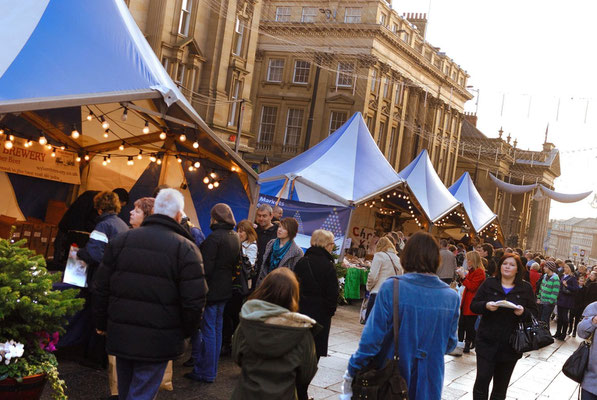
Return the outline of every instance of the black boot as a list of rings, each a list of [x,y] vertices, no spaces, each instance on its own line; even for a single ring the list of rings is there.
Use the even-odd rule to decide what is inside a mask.
[[[464,350],[463,348],[463,353],[467,354],[470,353],[470,345],[471,345],[469,340],[466,340],[465,343]]]

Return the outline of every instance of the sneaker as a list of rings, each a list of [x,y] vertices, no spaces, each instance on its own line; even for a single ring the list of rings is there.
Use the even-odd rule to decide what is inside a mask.
[[[447,354],[453,356],[457,357],[461,357],[463,354],[463,349],[459,347],[457,347],[451,352]]]
[[[463,353],[466,354],[470,353],[470,342],[466,341],[468,342],[465,342],[465,347],[464,345]]]

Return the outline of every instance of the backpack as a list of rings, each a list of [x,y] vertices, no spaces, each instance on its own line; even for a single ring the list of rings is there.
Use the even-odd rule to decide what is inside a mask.
[[[232,283],[234,291],[244,296],[248,295],[251,289],[250,284],[251,280],[256,276],[256,270],[251,264],[247,256],[243,255],[242,248],[239,257],[239,261],[233,272]]]

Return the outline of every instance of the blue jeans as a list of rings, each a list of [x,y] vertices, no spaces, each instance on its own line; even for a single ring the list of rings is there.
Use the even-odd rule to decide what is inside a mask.
[[[160,362],[149,362],[129,360],[117,357],[116,364],[118,383],[119,399],[124,400],[153,400],[156,396],[160,386],[168,361]]]
[[[541,304],[540,307],[540,320],[546,323],[549,329],[550,323],[550,318],[553,311],[555,307],[555,304]]]
[[[192,336],[192,357],[194,361],[194,368],[192,374],[197,378],[204,381],[211,382],[215,381],[222,342],[222,334],[223,314],[226,302],[211,304],[206,306],[203,314],[203,318],[199,330]]]
[[[597,400],[597,395],[594,394],[584,389],[581,389],[581,400]]]

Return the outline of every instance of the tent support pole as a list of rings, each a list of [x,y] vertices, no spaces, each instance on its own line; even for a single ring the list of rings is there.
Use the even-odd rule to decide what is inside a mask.
[[[353,219],[354,209],[355,206],[352,206],[348,223],[343,240],[342,244],[342,248],[340,249],[339,262],[342,262],[345,254],[346,241],[347,241]]]
[[[282,188],[278,197],[277,198],[275,205],[276,206],[278,206],[280,200],[287,185],[288,184],[289,178],[286,178]]]

